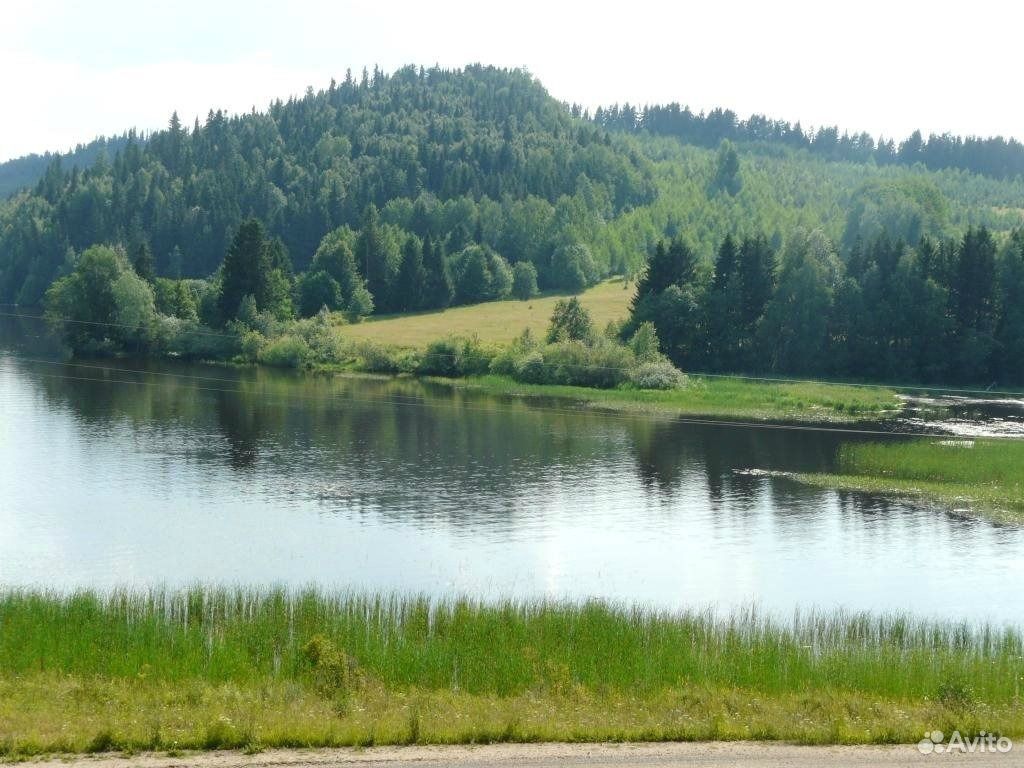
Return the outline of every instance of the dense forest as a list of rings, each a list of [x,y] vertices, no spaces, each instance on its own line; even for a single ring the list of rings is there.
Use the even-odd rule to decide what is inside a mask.
[[[682,237],[658,244],[638,285],[630,320],[622,332],[627,336],[647,321],[655,326],[664,352],[682,369],[727,372],[760,372],[907,382],[1024,383],[1024,230],[1017,230],[999,247],[989,230],[969,228],[960,238],[938,241],[925,235],[913,247],[882,232],[869,242],[858,240],[842,255],[820,230],[791,232],[779,254],[764,236],[723,239],[712,267],[702,263]]]
[[[58,162],[61,167],[69,170],[73,168],[84,169],[94,164],[102,154],[113,156],[127,144],[130,138],[137,142],[139,138],[134,132],[128,132],[116,137],[100,137],[86,144],[80,144],[67,153],[54,153],[32,154],[16,158],[0,163],[0,201],[18,191],[35,186],[51,164]]]
[[[595,123],[610,130],[641,132],[678,138],[687,144],[715,148],[721,141],[750,142],[806,150],[825,159],[864,163],[872,162],[880,166],[898,164],[909,166],[919,163],[932,170],[960,169],[1000,179],[1024,177],[1024,145],[1014,138],[943,135],[930,134],[926,140],[918,130],[899,143],[892,139],[874,138],[867,133],[840,133],[838,126],[828,126],[805,131],[800,124],[754,114],[744,121],[732,110],[717,108],[705,113],[693,113],[688,107],[673,103],[665,105],[649,105],[641,109],[628,104],[597,108],[592,118]],[[577,104],[571,110],[577,116],[591,116]]]
[[[174,115],[167,130],[152,134],[145,144],[131,140],[110,161],[103,157],[85,171],[53,162],[31,193],[15,197],[0,212],[0,300],[33,303],[82,250],[95,243],[123,243],[131,252],[144,245],[152,251],[157,274],[173,277],[207,277],[217,269],[238,226],[247,217],[257,217],[281,241],[295,269],[306,269],[325,235],[341,226],[364,227],[371,206],[378,208],[385,277],[391,279],[407,237],[430,238],[453,255],[471,242],[498,252],[507,263],[533,262],[542,287],[580,287],[561,283],[551,257],[560,248],[580,253],[602,223],[628,208],[649,203],[656,195],[649,163],[637,153],[613,144],[605,130],[573,118],[527,73],[476,66],[457,71],[408,67],[388,76],[378,70],[283,103],[274,103],[267,112],[230,117],[219,111],[187,130]],[[580,267],[593,275],[623,268],[607,261]],[[376,295],[378,310],[394,308],[386,296]],[[376,276],[365,275],[373,290]]]
[[[525,338],[513,352],[516,364],[567,355],[560,371],[607,370],[626,344],[635,360],[658,365],[657,348],[685,370],[782,373],[915,381],[1024,382],[1024,320],[1017,316],[1024,297],[1024,177],[902,163],[871,157],[824,152],[827,140],[777,122],[769,130],[725,113],[696,117],[674,107],[637,113],[617,108],[598,112],[600,125],[553,99],[528,73],[474,66],[453,71],[407,67],[390,76],[377,70],[241,116],[214,112],[188,129],[173,115],[168,128],[141,140],[130,132],[112,156],[101,150],[88,168],[54,157],[34,187],[0,204],[0,301],[33,304],[45,299],[51,316],[88,322],[65,328],[68,343],[79,352],[127,351],[227,357],[248,348],[247,359],[339,360],[339,350],[316,352],[326,307],[342,323],[381,313],[419,311],[510,297],[528,299],[541,291],[576,293],[611,274],[623,274],[639,283],[632,315],[623,326],[548,340],[549,348]],[[406,370],[378,349],[381,370]]]

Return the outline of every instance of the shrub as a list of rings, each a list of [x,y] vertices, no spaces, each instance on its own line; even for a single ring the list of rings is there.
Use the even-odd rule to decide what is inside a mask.
[[[592,347],[577,341],[568,341],[549,345],[544,352],[545,365],[548,370],[547,377],[550,383],[603,388],[613,388],[626,381],[628,372],[636,363],[629,349],[616,343],[601,340]]]
[[[667,360],[661,359],[642,363],[630,372],[629,381],[639,389],[659,389],[663,390],[679,388],[686,384],[687,377]]]
[[[515,361],[512,374],[515,379],[524,383],[542,384],[548,381],[549,370],[541,351],[537,350],[528,353],[523,357]]]
[[[261,350],[266,341],[262,334],[254,330],[246,330],[241,334],[240,351],[240,355],[246,362],[256,362],[259,358]]]
[[[419,361],[414,351],[391,347],[368,341],[362,343],[356,348],[356,355],[359,360],[358,366],[362,371],[378,373],[410,373],[416,371],[419,365]]]
[[[322,363],[339,363],[352,356],[351,347],[336,330],[336,326],[345,324],[340,314],[333,314],[322,310],[313,317],[308,319],[297,321],[293,324],[293,332],[304,340],[309,345],[311,356],[311,362]]]
[[[656,362],[660,357],[660,344],[654,324],[648,320],[640,324],[630,340],[629,345],[638,361],[649,363]]]
[[[420,374],[456,377],[482,374],[488,372],[495,354],[494,350],[483,345],[476,336],[468,338],[454,337],[431,342],[428,346],[418,369]]]
[[[309,365],[312,360],[312,353],[309,346],[304,339],[294,335],[288,334],[276,338],[270,341],[259,350],[257,358],[260,363],[274,367],[297,368]]]
[[[516,368],[524,358],[534,352],[540,352],[540,345],[538,341],[528,327],[512,343],[498,351],[491,361],[490,368],[491,373],[516,377]]]

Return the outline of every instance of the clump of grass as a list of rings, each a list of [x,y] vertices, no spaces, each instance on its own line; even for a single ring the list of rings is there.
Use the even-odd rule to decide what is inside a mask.
[[[593,603],[438,601],[412,597],[234,589],[198,588],[182,592],[51,593],[20,589],[0,592],[0,743],[18,754],[62,746],[70,751],[227,748],[548,739],[777,738],[819,743],[904,739],[935,723],[1024,733],[1018,688],[1024,673],[1024,639],[1018,630],[937,623],[896,616],[836,613],[800,615],[785,623],[750,610],[723,618],[704,613],[669,614]]]
[[[821,486],[876,492],[888,492],[933,499],[958,507],[968,506],[980,512],[1011,520],[1024,518],[1024,441],[1008,440],[956,440],[930,438],[925,439],[846,444],[839,450],[837,473],[802,476],[803,480]]]

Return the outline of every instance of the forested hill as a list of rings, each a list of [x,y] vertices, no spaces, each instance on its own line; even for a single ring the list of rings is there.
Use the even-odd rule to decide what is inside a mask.
[[[959,169],[1000,179],[1024,178],[1024,145],[1014,138],[941,135],[932,134],[926,140],[918,130],[901,142],[880,137],[876,140],[869,133],[842,133],[834,125],[805,131],[800,124],[754,114],[744,121],[732,110],[717,108],[705,113],[694,113],[688,107],[675,103],[638,108],[628,104],[597,108],[592,118],[595,123],[610,130],[639,132],[676,137],[687,143],[707,147],[717,147],[722,140],[763,143],[806,150],[825,159],[852,162],[873,162],[880,166],[897,164],[908,166],[920,163],[931,170]],[[585,115],[580,107],[573,107],[574,114]]]
[[[65,153],[30,154],[0,163],[0,201],[18,191],[34,186],[54,161],[58,160],[63,167],[69,170],[75,167],[81,169],[91,166],[103,152],[112,157],[125,146],[130,138],[128,132],[119,136],[98,138],[86,144],[80,144],[70,151]],[[133,141],[138,139],[132,134]]]
[[[407,67],[390,76],[376,70],[284,103],[276,102],[265,112],[231,117],[217,110],[189,129],[174,116],[167,130],[152,134],[144,144],[130,137],[121,150],[83,170],[53,161],[31,192],[19,194],[0,207],[0,302],[36,303],[56,276],[68,271],[78,253],[94,243],[122,243],[131,252],[144,244],[153,253],[157,275],[207,277],[216,270],[242,220],[254,216],[282,241],[296,271],[307,267],[324,235],[343,225],[359,228],[369,207],[379,208],[382,224],[446,244],[449,254],[471,242],[491,242],[508,261],[528,260],[536,264],[541,284],[558,285],[549,260],[554,250],[585,244],[600,223],[631,207],[648,203],[656,196],[650,163],[600,127],[574,118],[528,73],[481,66],[452,71]],[[592,272],[608,273],[620,264],[584,264]]]

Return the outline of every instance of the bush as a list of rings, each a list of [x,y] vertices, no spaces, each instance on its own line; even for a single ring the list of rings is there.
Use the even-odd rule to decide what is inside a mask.
[[[297,368],[309,365],[312,359],[312,353],[309,346],[303,338],[288,334],[273,339],[260,349],[257,356],[258,361],[262,364],[276,367],[291,368]]]
[[[353,356],[352,348],[336,330],[336,326],[345,324],[340,314],[333,314],[322,310],[313,317],[308,319],[297,321],[292,326],[293,332],[304,340],[309,345],[311,356],[311,362],[320,363],[339,363]]]
[[[420,374],[454,377],[480,375],[489,371],[492,361],[496,356],[494,350],[483,345],[476,336],[468,338],[454,337],[431,342],[428,346],[418,369]]]
[[[517,367],[524,358],[532,353],[540,351],[540,344],[528,327],[509,345],[499,350],[491,361],[490,371],[495,374],[515,377]]]
[[[362,371],[377,373],[411,373],[417,370],[419,362],[415,352],[387,346],[368,341],[357,346],[356,355],[359,360],[358,366]]]
[[[679,388],[686,384],[687,377],[667,360],[663,359],[643,363],[630,372],[629,381],[639,389],[654,389],[665,390]]]
[[[626,381],[628,372],[636,363],[629,349],[616,343],[601,340],[592,347],[577,341],[567,341],[550,345],[543,351],[548,383],[603,388],[613,388]]]
[[[660,344],[654,324],[649,320],[641,323],[629,341],[629,345],[638,361],[646,363],[652,363],[660,360]]]
[[[512,375],[517,381],[534,384],[543,384],[548,380],[549,370],[541,351],[537,350],[526,354],[515,362]]]

